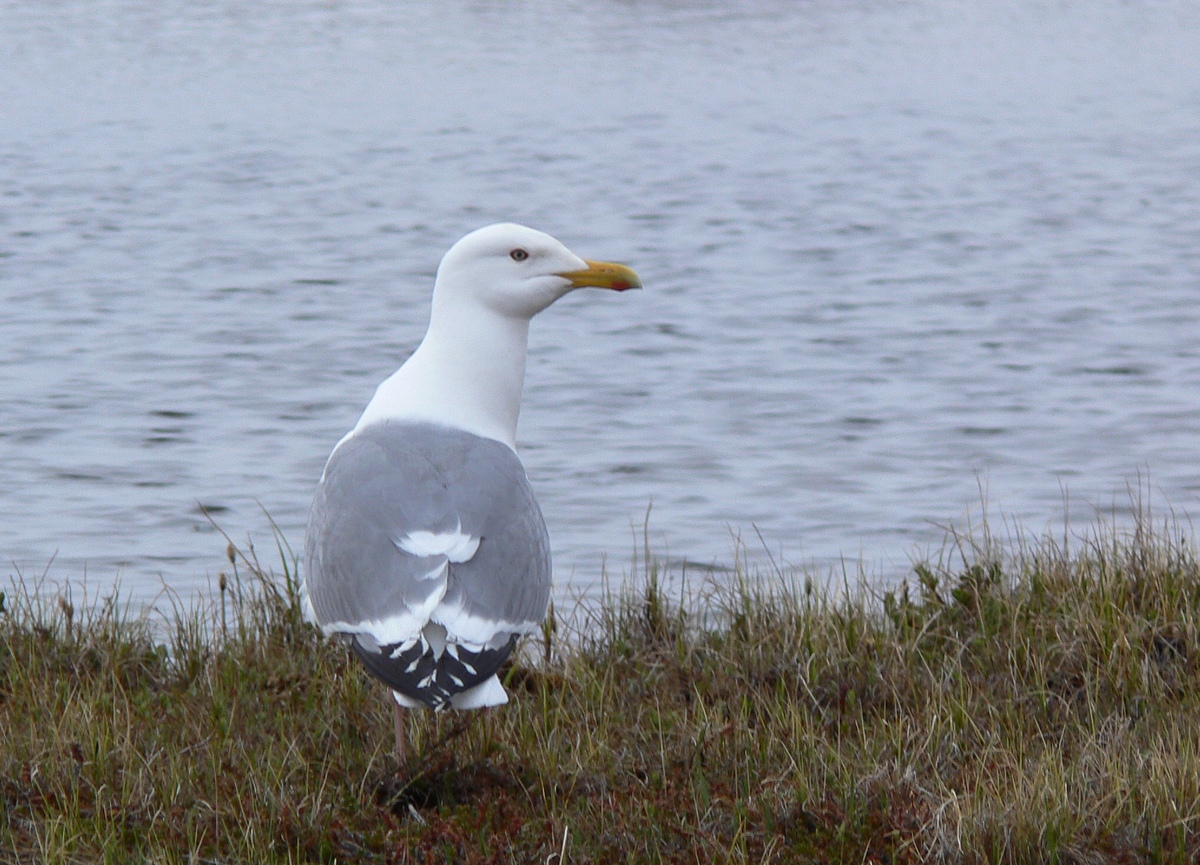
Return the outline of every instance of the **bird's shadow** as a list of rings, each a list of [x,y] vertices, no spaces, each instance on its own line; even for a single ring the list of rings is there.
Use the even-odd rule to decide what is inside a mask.
[[[433,764],[423,766],[416,774],[387,773],[376,779],[373,792],[376,805],[402,817],[411,816],[414,811],[431,810],[465,804],[494,796],[501,793],[513,794],[522,788],[519,780],[489,760],[485,759],[459,765],[453,755],[443,752]]]
[[[460,764],[458,754],[448,744],[466,732],[475,720],[475,713],[465,712],[434,742],[423,749],[423,754],[411,766],[386,769],[376,778],[373,787],[374,800],[379,807],[386,808],[398,816],[412,816],[416,811],[463,804],[504,794],[519,793],[524,789],[523,779],[509,769],[483,758]],[[508,690],[536,696],[546,689],[562,688],[563,681],[560,674],[549,674],[507,661],[500,671],[500,677]]]

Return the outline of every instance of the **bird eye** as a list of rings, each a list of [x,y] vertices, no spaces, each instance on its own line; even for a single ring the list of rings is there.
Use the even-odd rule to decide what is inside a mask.
[[[529,253],[525,249],[517,248],[510,251],[510,257],[514,260],[519,262],[525,260],[529,257]]]

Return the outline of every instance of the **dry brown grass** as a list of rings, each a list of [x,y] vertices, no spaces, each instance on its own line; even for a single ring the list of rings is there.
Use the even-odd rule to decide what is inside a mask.
[[[508,671],[513,704],[462,725],[453,717],[414,716],[413,734],[420,766],[400,779],[391,764],[389,712],[381,691],[338,646],[300,621],[290,570],[277,580],[251,568],[213,610],[175,614],[165,630],[109,601],[78,608],[18,585],[6,591],[0,629],[0,862],[469,862],[919,862],[1006,863],[1195,862],[1200,856],[1200,571],[1189,537],[1170,523],[1154,526],[1145,515],[1129,533],[1101,527],[1071,542],[958,538],[940,560],[917,565],[908,584],[882,596],[863,585],[829,592],[775,574],[702,589],[680,605],[660,590],[671,576],[650,564],[637,591],[602,604],[581,634],[557,635],[552,646],[527,646],[528,661]]]

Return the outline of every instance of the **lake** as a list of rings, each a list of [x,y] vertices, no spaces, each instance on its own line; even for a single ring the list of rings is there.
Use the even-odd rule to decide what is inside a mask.
[[[703,565],[728,565],[740,536],[751,559],[828,569],[846,558],[888,581],[986,502],[993,522],[1039,531],[1106,510],[1128,513],[1130,485],[1186,515],[1200,492],[1200,5],[1189,2],[913,0],[909,2],[410,2],[0,2],[0,6],[0,557],[9,572],[154,597],[165,584],[186,600],[211,589],[226,549],[203,508],[239,543],[251,537],[267,562],[276,560],[266,513],[300,550],[308,503],[328,451],[423,334],[435,266],[453,240],[484,223],[515,219],[553,233],[582,255],[631,263],[647,285],[642,293],[577,292],[535,320],[519,440],[551,530],[560,595],[594,590],[602,567],[626,571],[647,513],[652,551]]]

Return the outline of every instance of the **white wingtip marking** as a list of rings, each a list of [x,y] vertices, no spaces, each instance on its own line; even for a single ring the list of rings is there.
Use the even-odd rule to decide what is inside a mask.
[[[414,648],[417,642],[417,638],[412,638],[401,643],[392,653],[390,657],[394,660],[399,658],[400,656]]]
[[[491,706],[506,704],[509,700],[508,695],[495,674],[482,683],[452,696],[451,701],[451,707],[458,710],[483,708]]]
[[[394,690],[392,693],[395,700],[401,707],[413,709],[420,708],[424,708],[424,704]]]

